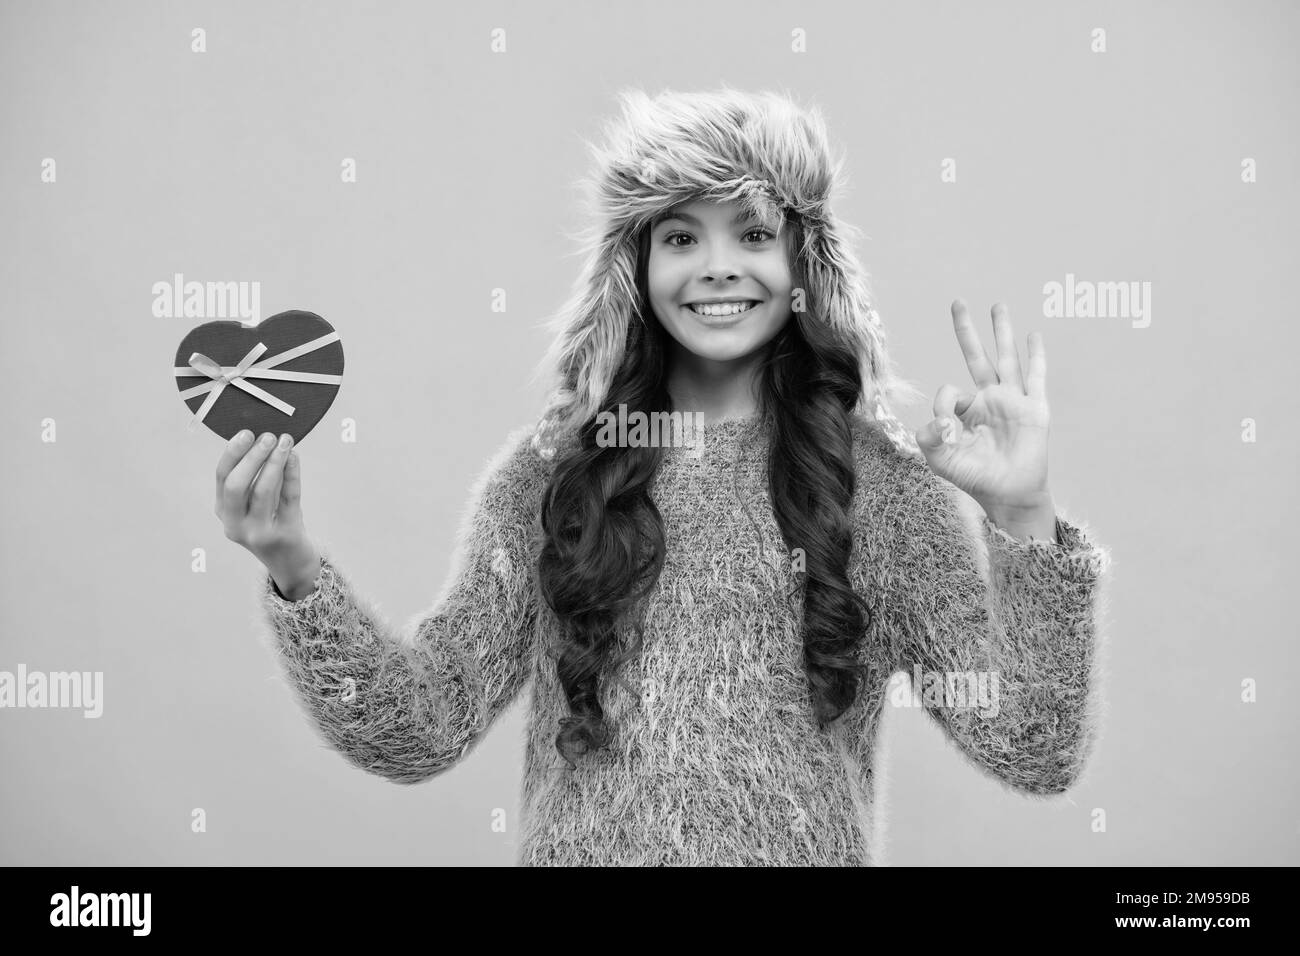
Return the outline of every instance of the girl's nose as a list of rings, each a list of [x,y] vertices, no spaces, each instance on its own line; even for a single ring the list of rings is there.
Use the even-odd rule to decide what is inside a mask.
[[[737,257],[740,253],[731,242],[724,239],[720,241],[712,241],[707,243],[702,277],[706,279],[715,279],[721,281],[733,281],[738,278]]]
[[[734,280],[739,277],[734,266],[724,262],[715,255],[707,264],[702,276],[706,279],[727,280]]]

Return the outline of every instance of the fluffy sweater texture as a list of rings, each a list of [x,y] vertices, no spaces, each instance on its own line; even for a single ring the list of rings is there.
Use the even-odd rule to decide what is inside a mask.
[[[644,647],[599,694],[614,742],[568,766],[554,746],[559,721],[570,711],[548,650],[558,639],[558,621],[539,595],[535,574],[540,543],[539,507],[554,461],[536,449],[534,426],[513,432],[478,480],[466,510],[452,570],[434,605],[398,632],[376,611],[326,550],[313,593],[294,603],[283,598],[268,574],[259,579],[259,599],[289,680],[323,739],[359,768],[407,784],[442,775],[471,753],[502,712],[531,687],[522,786],[520,865],[879,865],[878,736],[893,674],[997,674],[998,707],[953,706],[952,699],[919,698],[940,728],[977,766],[1020,793],[1061,794],[1079,778],[1097,736],[1101,714],[1098,618],[1109,557],[1079,525],[1057,512],[1058,541],[1018,540],[993,525],[967,497],[890,439],[880,422],[853,415],[857,476],[850,583],[876,610],[861,655],[869,673],[856,704],[825,731],[816,727],[804,668],[799,577],[773,514],[766,484],[768,425],[758,416],[710,424],[700,448],[668,448],[650,491],[664,518],[667,556],[657,585],[644,601]]]

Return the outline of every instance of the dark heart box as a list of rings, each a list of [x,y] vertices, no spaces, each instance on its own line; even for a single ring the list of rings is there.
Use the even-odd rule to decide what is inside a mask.
[[[227,440],[246,427],[255,435],[290,433],[298,445],[329,410],[341,386],[345,355],[338,334],[330,323],[315,313],[291,309],[273,316],[252,327],[233,320],[210,321],[191,330],[180,343],[175,360],[176,381],[183,401],[193,413],[188,428],[202,424]]]

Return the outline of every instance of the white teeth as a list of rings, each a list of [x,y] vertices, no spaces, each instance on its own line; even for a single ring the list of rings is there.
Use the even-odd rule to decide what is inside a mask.
[[[751,301],[740,301],[736,302],[701,304],[695,304],[687,306],[698,314],[714,316],[724,316],[734,314],[748,310],[758,303]]]

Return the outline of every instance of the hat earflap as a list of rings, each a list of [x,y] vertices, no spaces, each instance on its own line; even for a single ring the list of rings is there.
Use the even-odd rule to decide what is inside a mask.
[[[603,243],[584,260],[589,264],[578,279],[568,300],[550,324],[555,337],[541,367],[560,369],[560,383],[540,421],[532,446],[545,458],[553,457],[561,437],[576,431],[599,412],[625,353],[628,327],[640,298],[636,287],[637,247],[634,235],[627,233],[615,243]]]
[[[899,376],[885,346],[885,332],[868,287],[867,277],[849,241],[859,236],[860,230],[829,215],[809,221],[803,251],[803,268],[809,285],[808,296],[829,328],[860,357],[863,389],[858,411],[862,414],[877,421],[896,445],[905,451],[920,453],[912,433],[892,412],[893,404],[909,405],[924,400],[924,395],[913,385]]]

